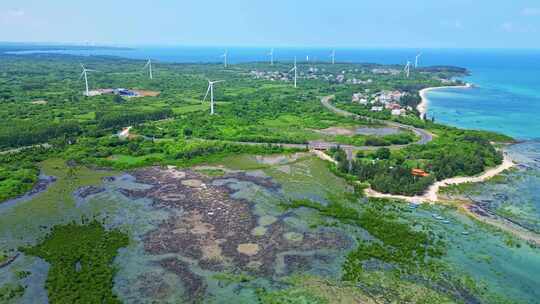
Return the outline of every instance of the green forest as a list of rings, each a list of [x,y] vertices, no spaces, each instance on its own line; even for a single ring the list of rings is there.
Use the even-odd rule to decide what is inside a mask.
[[[17,55],[5,53],[0,48],[0,118],[3,123],[0,129],[0,205],[24,195],[47,191],[47,185],[38,184],[44,177],[44,167],[53,167],[53,172],[67,172],[51,200],[68,197],[50,210],[40,210],[45,218],[63,208],[89,208],[83,198],[74,199],[79,181],[88,191],[103,190],[91,185],[104,178],[106,172],[129,172],[153,166],[160,167],[190,168],[196,165],[210,165],[233,156],[261,156],[304,157],[319,144],[331,147],[325,153],[337,162],[336,166],[325,163],[349,192],[333,194],[327,205],[313,199],[282,199],[274,205],[286,211],[316,212],[317,221],[311,222],[309,228],[343,228],[369,237],[362,240],[351,238],[352,249],[344,255],[339,282],[340,288],[362,285],[363,291],[377,293],[374,281],[401,282],[388,288],[391,295],[381,303],[403,303],[420,299],[426,303],[443,303],[453,296],[461,303],[466,290],[475,288],[447,277],[441,259],[449,245],[433,232],[432,227],[410,220],[405,205],[383,200],[364,198],[363,190],[368,187],[381,193],[412,196],[423,194],[434,182],[457,176],[473,176],[502,163],[504,157],[497,144],[513,141],[508,137],[490,132],[463,130],[438,124],[434,119],[421,120],[416,107],[421,100],[419,93],[421,89],[446,85],[449,81],[468,72],[463,68],[442,66],[416,69],[410,78],[399,72],[404,67],[395,65],[328,63],[300,63],[299,88],[294,88],[290,74],[291,62],[234,64],[225,69],[221,64],[186,64],[155,62],[153,80],[142,71],[145,61],[105,56],[82,57],[56,54]],[[72,221],[78,212],[38,227],[46,235],[18,249],[26,255],[43,259],[50,265],[45,285],[50,303],[120,303],[113,289],[116,270],[114,260],[120,250],[137,241],[129,238],[129,232],[97,220]],[[330,303],[326,298],[306,289],[302,278],[282,285],[305,287],[274,290],[258,288],[255,294],[261,303]],[[91,90],[124,88],[153,93],[142,97],[124,97],[110,93],[83,96],[84,84],[80,79],[80,63],[96,71],[88,74]],[[392,106],[373,112],[372,106],[383,106],[378,99],[382,92],[399,91],[403,96],[392,105],[405,111],[402,115],[392,114]],[[225,80],[215,86],[215,115],[210,115],[210,103],[203,100],[209,80]],[[4,285],[6,301],[21,296],[25,287],[20,285]],[[408,284],[427,286],[426,295],[404,296]],[[322,104],[321,100],[329,95],[337,108],[357,115],[340,115]],[[365,268],[370,262],[390,270],[379,278]],[[76,180],[75,172],[80,169],[87,175],[95,175],[91,182]],[[248,276],[239,273],[240,279],[232,275],[225,278],[248,284]],[[353,94],[366,95],[368,103],[353,102]],[[418,133],[418,128],[431,136],[425,143]],[[419,169],[426,173],[424,177],[415,176],[412,169]],[[220,169],[206,168],[204,172],[225,172]],[[236,178],[255,179],[236,172]],[[391,129],[389,134],[377,134],[382,129]],[[359,129],[376,131],[372,134],[361,133]],[[431,278],[436,286],[429,286]]]

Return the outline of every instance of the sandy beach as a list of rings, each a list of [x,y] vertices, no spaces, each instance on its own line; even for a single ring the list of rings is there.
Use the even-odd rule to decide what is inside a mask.
[[[371,189],[366,189],[365,193],[367,197],[383,198],[398,199],[413,203],[434,203],[439,200],[438,193],[441,187],[442,187],[467,183],[479,183],[490,179],[511,168],[515,165],[511,158],[505,152],[502,164],[496,167],[489,169],[480,175],[471,177],[456,177],[443,180],[435,183],[429,187],[425,194],[418,196],[407,196],[386,194],[380,193]]]
[[[417,109],[419,113],[420,118],[425,119],[425,117],[427,113],[429,104],[429,101],[427,97],[427,93],[430,91],[441,89],[467,89],[472,87],[472,85],[468,83],[466,85],[458,86],[450,86],[434,87],[422,89],[419,93],[419,94],[421,98],[421,102],[422,103],[418,104]]]

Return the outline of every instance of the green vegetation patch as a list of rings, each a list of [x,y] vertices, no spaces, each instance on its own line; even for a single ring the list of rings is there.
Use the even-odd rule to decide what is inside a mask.
[[[52,303],[121,303],[112,291],[113,278],[116,271],[112,263],[119,249],[127,246],[129,241],[127,235],[117,230],[108,231],[99,223],[94,221],[82,225],[73,223],[54,227],[49,235],[37,246],[20,249],[26,254],[37,256],[45,260],[51,265],[46,282],[49,300]]]
[[[8,283],[1,286],[0,287],[0,303],[10,303],[24,294],[25,288],[25,287],[19,284],[12,284]]]
[[[46,149],[37,147],[35,148],[28,149],[21,153],[8,153],[0,155],[0,203],[7,200],[24,194],[32,189],[38,181],[40,170],[36,163],[38,161],[45,159],[49,153]]]

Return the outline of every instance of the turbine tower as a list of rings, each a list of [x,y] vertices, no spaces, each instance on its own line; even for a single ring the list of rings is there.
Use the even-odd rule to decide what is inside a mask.
[[[268,54],[270,57],[270,64],[273,65],[274,65],[274,48],[272,48]]]
[[[225,81],[212,81],[208,80],[209,85],[205,96],[203,100],[203,102],[205,102],[208,96],[208,94],[210,94],[211,100],[211,109],[210,114],[213,115],[214,115],[214,84],[216,84]]]
[[[297,70],[298,72],[297,65],[297,60],[295,56],[294,61],[294,67],[288,72],[293,72],[294,70],[294,87],[297,88]]]
[[[220,56],[224,58],[224,67],[227,68],[228,66],[228,50],[225,50],[224,54]]]
[[[330,55],[330,56],[332,59],[332,65],[336,64],[335,63],[335,59],[336,53],[335,48]]]
[[[415,59],[415,69],[418,68],[419,64],[419,58],[423,55],[422,53],[418,53]]]
[[[81,62],[82,71],[81,75],[79,79],[79,80],[83,78],[84,77],[86,88],[86,90],[84,94],[85,96],[89,96],[89,89],[88,78],[87,73],[90,72],[95,72],[95,70],[87,69]]]
[[[148,66],[149,72],[149,77],[152,81],[153,77],[152,64],[151,59],[149,59],[143,69],[146,69]]]
[[[409,61],[407,61],[407,63],[404,69],[405,74],[406,73],[408,79],[410,76],[410,72],[411,62]]]

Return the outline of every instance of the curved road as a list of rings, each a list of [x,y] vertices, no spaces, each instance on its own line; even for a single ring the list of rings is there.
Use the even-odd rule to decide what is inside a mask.
[[[335,96],[327,96],[322,98],[321,97],[321,102],[324,107],[338,115],[346,117],[352,117],[355,119],[360,119],[383,124],[390,127],[409,130],[420,136],[420,140],[414,144],[425,145],[433,140],[433,134],[423,129],[422,129],[396,122],[376,119],[352,113],[338,108],[333,105],[330,102]],[[379,146],[355,146],[329,142],[314,141],[307,144],[296,144],[274,143],[239,142],[233,142],[239,144],[255,145],[268,144],[278,145],[289,148],[309,148],[317,150],[326,150],[332,147],[340,146],[347,154],[348,159],[352,159],[353,155],[355,151],[372,151],[383,147]],[[397,149],[406,147],[411,144],[405,145],[396,145],[384,146],[384,147]]]
[[[381,120],[355,114],[338,108],[331,104],[331,100],[336,96],[327,96],[322,98],[321,99],[321,103],[324,107],[338,115],[346,117],[352,117],[355,119],[360,119],[383,124],[391,127],[409,130],[420,136],[420,140],[415,144],[424,145],[433,140],[433,134],[423,129],[391,121]],[[272,144],[290,148],[311,148],[325,150],[339,145],[342,149],[346,151],[349,158],[352,158],[354,151],[372,151],[381,148],[380,146],[360,146],[344,145],[337,143],[316,141],[306,144],[267,143],[247,142],[232,142],[237,144],[254,145],[259,145]],[[33,147],[31,146],[0,152],[2,154],[17,152],[23,149]],[[397,149],[405,147],[411,144],[405,145],[394,145],[386,146],[384,147]],[[128,136],[130,127],[127,127],[120,133],[124,136]],[[50,147],[49,143],[41,145],[35,145]]]
[[[375,119],[365,116],[358,115],[338,108],[332,105],[330,101],[335,97],[333,96],[326,96],[321,99],[322,105],[331,111],[338,115],[348,117],[352,117],[356,119],[361,119],[373,122],[384,124],[391,127],[405,129],[410,130],[422,138],[415,144],[424,145],[433,140],[433,134],[423,129],[418,128],[400,123],[396,122],[383,120]],[[402,146],[396,146],[399,147],[404,147]],[[396,147],[395,145],[391,147]]]

